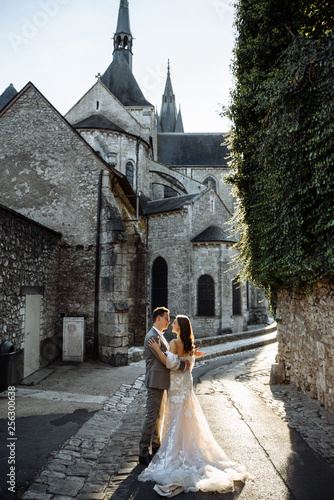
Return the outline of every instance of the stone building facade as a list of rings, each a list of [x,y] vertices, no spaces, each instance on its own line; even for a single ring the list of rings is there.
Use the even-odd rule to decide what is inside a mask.
[[[210,336],[244,330],[247,326],[245,295],[242,285],[239,291],[240,295],[240,307],[238,314],[232,315],[233,295],[232,279],[236,271],[229,269],[234,252],[231,248],[234,240],[229,237],[227,231],[220,229],[230,218],[230,214],[213,189],[208,189],[198,194],[172,198],[162,201],[152,201],[147,204],[146,213],[148,217],[148,261],[151,265],[151,274],[156,260],[163,259],[166,264],[166,303],[174,315],[185,314],[191,317],[194,330],[197,337]],[[201,277],[211,281],[213,305],[211,311],[200,310]],[[148,295],[153,310],[155,305],[153,279],[152,275],[148,279]]]
[[[28,84],[0,114],[0,169],[3,181],[0,187],[1,200],[11,209],[54,231],[61,233],[58,275],[57,323],[54,334],[62,331],[63,317],[84,317],[86,324],[86,347],[88,355],[92,355],[95,348],[99,349],[101,359],[114,364],[126,364],[129,339],[128,326],[128,316],[140,314],[137,309],[143,298],[142,291],[138,294],[135,287],[129,294],[130,281],[124,279],[124,267],[126,270],[129,262],[138,259],[135,242],[137,236],[141,240],[136,228],[136,205],[131,196],[132,190],[126,178],[104,161],[53,107],[32,84]],[[8,335],[14,340],[14,331],[1,331],[1,341]],[[131,311],[119,304],[126,303],[131,296]],[[118,337],[118,342],[109,340],[111,336]],[[141,314],[146,315],[146,303]],[[140,281],[145,281],[145,271]],[[104,301],[108,301],[108,312]],[[27,286],[23,281],[20,286]]]
[[[0,324],[1,336],[3,340],[10,339],[16,351],[24,348],[29,342],[29,351],[25,350],[24,375],[26,376],[53,360],[57,356],[58,322],[58,311],[59,289],[58,272],[60,256],[60,245],[61,235],[7,208],[0,205]],[[39,325],[39,333],[37,337],[27,327],[27,315],[33,316],[37,307],[36,320]]]
[[[277,361],[283,364],[286,379],[311,397],[318,400],[329,410],[334,414],[334,286],[325,280],[318,282],[315,286],[312,294],[307,296],[301,293],[283,291],[279,292],[277,313],[278,321],[277,335],[279,352]]]
[[[128,0],[121,0],[112,62],[92,87],[63,117],[31,82],[18,93],[11,85],[0,98],[0,170],[1,174],[0,197],[3,205],[61,235],[59,243],[58,290],[55,335],[62,331],[63,317],[84,317],[86,326],[86,352],[114,365],[126,364],[129,344],[141,345],[151,320],[152,309],[158,305],[168,305],[172,315],[183,313],[191,317],[198,337],[245,330],[248,321],[266,321],[266,308],[257,290],[249,284],[234,283],[230,262],[234,252],[226,223],[232,217],[234,200],[223,176],[228,172],[228,150],[223,134],[188,134],[184,132],[181,113],[176,111],[169,67],[160,115],[145,98],[132,72],[133,40],[130,28]],[[11,338],[12,332],[0,332],[0,340]]]

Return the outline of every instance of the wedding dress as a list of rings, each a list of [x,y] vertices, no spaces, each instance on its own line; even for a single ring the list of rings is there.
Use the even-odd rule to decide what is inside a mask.
[[[213,436],[193,390],[193,380],[191,372],[195,361],[194,356],[189,355],[179,358],[177,355],[167,352],[167,368],[172,368],[180,360],[187,360],[191,363],[189,371],[181,372],[170,370],[170,384],[161,437],[161,445],[148,467],[139,475],[138,480],[143,481],[153,481],[157,483],[154,488],[161,496],[172,497],[182,492],[196,492],[196,491],[225,493],[234,491],[234,481],[244,481],[249,477],[245,467],[230,461]]]

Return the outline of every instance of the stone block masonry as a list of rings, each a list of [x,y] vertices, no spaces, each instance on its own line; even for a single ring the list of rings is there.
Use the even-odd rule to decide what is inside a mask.
[[[281,291],[278,296],[278,307],[277,311],[278,325],[278,332],[277,336],[279,348],[278,361],[284,364],[286,380],[290,382],[314,399],[318,399],[328,410],[334,413],[334,286],[325,280],[317,283],[311,295],[306,296],[297,292],[289,293],[285,291]]]
[[[16,350],[24,348],[25,342],[25,310],[26,294],[37,294],[42,296],[42,302],[40,324],[40,343],[49,338],[54,339],[57,331],[55,327],[58,317],[57,303],[58,299],[58,269],[60,253],[60,234],[40,225],[9,209],[0,205],[0,341],[8,340],[12,342]],[[41,349],[41,364],[47,364],[48,360]]]

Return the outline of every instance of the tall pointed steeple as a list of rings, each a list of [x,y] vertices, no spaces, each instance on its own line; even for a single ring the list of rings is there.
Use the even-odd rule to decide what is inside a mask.
[[[116,31],[113,38],[114,42],[114,57],[117,57],[117,53],[121,53],[124,57],[128,63],[131,70],[132,70],[132,49],[133,39],[130,27],[129,5],[128,0],[120,0],[120,4],[118,17],[118,21]]]
[[[147,101],[144,96],[132,72],[132,48],[133,38],[131,34],[129,12],[129,4],[128,0],[120,0],[117,28],[114,37],[114,44],[113,61],[102,76],[100,80],[124,106],[131,106],[148,107],[153,108],[152,104]]]
[[[179,106],[179,111],[177,117],[176,125],[175,128],[175,132],[178,133],[184,133],[184,130],[182,117],[181,110],[181,106]]]
[[[183,126],[182,122],[181,111],[180,110],[178,116],[177,111],[176,104],[170,74],[170,65],[168,60],[167,72],[167,76],[165,88],[164,93],[162,97],[162,102],[159,121],[159,127],[162,132],[183,132]]]

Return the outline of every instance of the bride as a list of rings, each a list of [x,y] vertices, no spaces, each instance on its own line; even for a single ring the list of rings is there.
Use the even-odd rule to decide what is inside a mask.
[[[190,369],[184,372],[171,371],[171,378],[163,424],[161,446],[146,469],[139,475],[138,480],[143,481],[153,481],[157,483],[154,488],[161,496],[172,497],[182,492],[196,492],[196,491],[225,493],[234,491],[234,482],[239,480],[243,482],[249,477],[245,467],[230,461],[213,436],[193,390],[193,381],[191,373],[195,361],[194,352],[194,337],[188,316],[178,315],[173,324],[173,332],[177,333],[177,338],[171,341],[170,348],[166,355],[161,351],[159,345],[154,339],[150,339],[150,346],[158,353],[160,360],[170,369],[181,359],[190,363]]]

